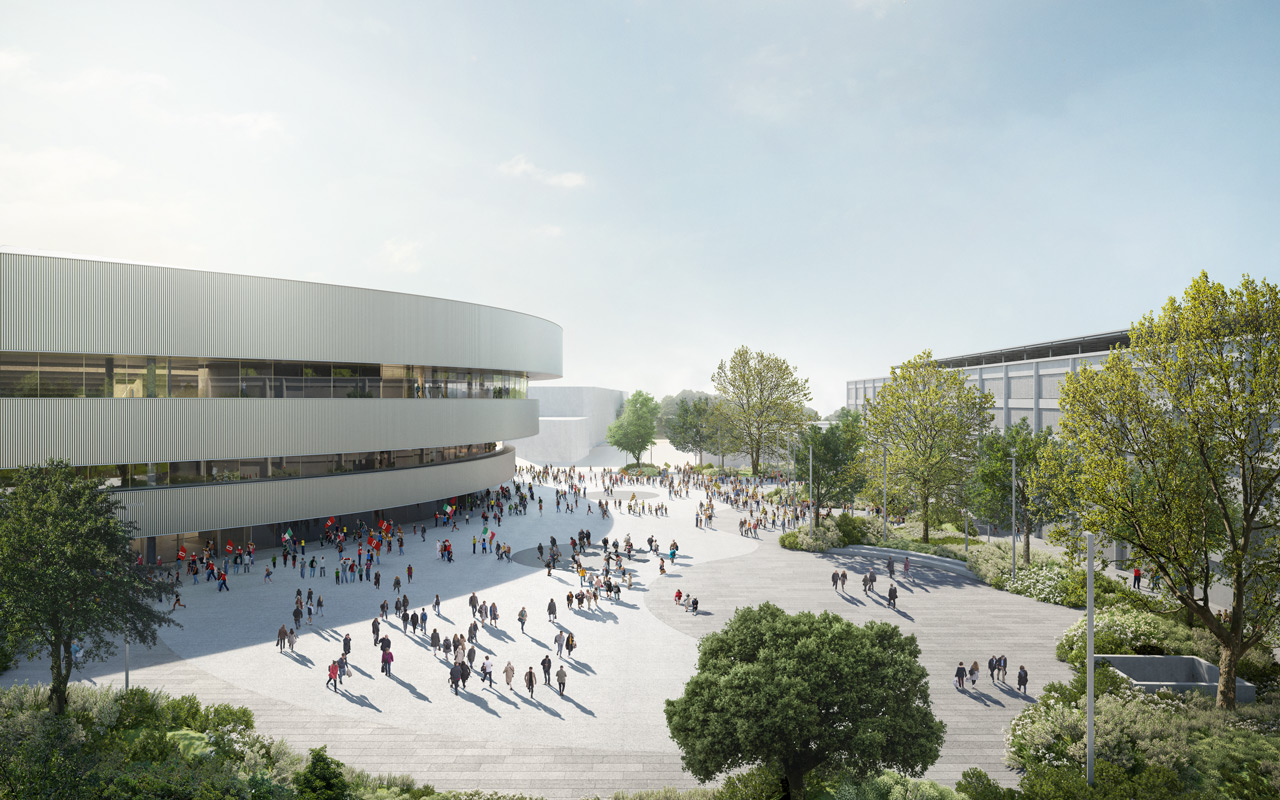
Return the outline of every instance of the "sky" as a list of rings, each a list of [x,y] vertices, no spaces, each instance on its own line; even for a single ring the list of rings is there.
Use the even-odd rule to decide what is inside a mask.
[[[844,403],[846,380],[879,376],[924,349],[947,356],[1122,328],[1183,290],[1201,270],[1230,285],[1244,274],[1280,281],[1280,4],[1210,0],[1073,2],[916,0],[676,2],[0,2],[0,245],[408,292],[496,305],[549,318],[564,328],[564,383],[646,391],[660,398],[686,388],[708,390],[713,369],[740,345],[783,356],[811,381],[812,406],[826,415]]]

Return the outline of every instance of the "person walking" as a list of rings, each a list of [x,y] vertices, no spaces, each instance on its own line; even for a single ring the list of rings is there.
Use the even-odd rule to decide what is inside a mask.
[[[997,667],[999,675],[999,679],[1003,682],[1007,683],[1007,676],[1008,662],[1007,657],[1002,654],[997,660]]]
[[[1020,665],[1017,675],[1017,689],[1024,694],[1026,694],[1029,677],[1028,672],[1024,665]]]
[[[290,652],[294,652],[297,639],[296,631],[293,628],[289,629],[287,639]]]
[[[339,665],[337,660],[333,660],[328,669],[328,678],[325,685],[327,689],[331,684],[334,691],[338,692],[338,683]]]
[[[288,630],[287,626],[282,624],[282,625],[278,631],[277,638],[277,644],[281,653],[283,653],[287,642]]]
[[[1140,567],[1135,566],[1133,572],[1133,586],[1134,590],[1141,591],[1141,581],[1142,573]]]
[[[980,671],[978,660],[974,660],[969,669],[970,686],[976,686],[976,682]]]
[[[953,684],[956,689],[960,691],[965,691],[965,681],[967,677],[967,673],[963,662],[959,662],[954,675]]]
[[[513,678],[515,673],[515,669],[512,662],[508,661],[507,665],[503,668],[503,673],[508,689],[513,689],[512,684]]]
[[[528,616],[526,608],[522,606],[517,618],[521,628],[521,632],[524,633],[525,624],[527,620]]]
[[[555,598],[551,598],[548,603],[547,610],[549,621],[555,621],[557,618]]]
[[[171,608],[171,611],[175,610],[178,607],[186,607],[184,603],[181,602],[181,598],[180,593],[175,591],[174,598],[174,602]]]
[[[394,657],[390,649],[385,649],[382,653],[382,672],[389,677],[392,675],[392,664]]]
[[[847,570],[841,570],[839,579],[840,583],[840,589],[842,592],[845,591],[845,587],[847,580]]]
[[[550,685],[551,672],[552,662],[549,654],[546,654],[541,662],[540,661],[544,675],[544,682],[546,685]]]
[[[456,696],[459,692],[459,685],[461,681],[462,669],[460,664],[454,663],[451,667],[449,673],[449,683],[452,691]]]
[[[352,649],[350,633],[344,634],[343,645],[343,657],[349,657]]]
[[[379,639],[380,623],[378,618],[374,618],[371,626],[375,647],[377,644]]]
[[[991,681],[994,683],[996,679],[996,674],[999,667],[999,663],[994,653],[989,659],[988,664],[988,668]]]
[[[831,576],[831,580],[832,586],[834,591],[839,591],[839,572],[834,570]]]
[[[533,667],[529,667],[525,675],[525,684],[528,690],[530,698],[533,698],[536,684],[536,679]]]
[[[888,607],[896,609],[896,601],[898,597],[898,592],[895,584],[891,584],[888,590],[887,599],[888,597]]]
[[[493,663],[490,661],[488,655],[480,667],[482,683],[487,681],[491,689],[493,686],[493,679],[492,675],[493,669]]]
[[[562,664],[556,673],[559,695],[563,698],[567,677],[567,672]]]

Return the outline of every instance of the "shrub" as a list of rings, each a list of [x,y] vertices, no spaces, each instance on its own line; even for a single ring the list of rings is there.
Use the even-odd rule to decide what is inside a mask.
[[[732,775],[725,780],[722,786],[714,795],[715,800],[777,800],[783,796],[783,784],[779,773],[762,764],[742,773]]]
[[[831,519],[822,519],[811,533],[810,526],[804,525],[795,530],[789,531],[779,536],[779,544],[786,549],[799,550],[810,552],[823,552],[841,545],[841,534],[835,521]]]
[[[293,776],[292,781],[298,800],[348,800],[353,796],[342,770],[342,764],[328,755],[324,746],[310,750],[309,763],[303,770]]]

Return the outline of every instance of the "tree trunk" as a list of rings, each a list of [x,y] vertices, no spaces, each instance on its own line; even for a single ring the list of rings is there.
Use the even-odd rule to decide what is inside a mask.
[[[61,715],[65,713],[67,702],[67,687],[70,671],[70,641],[55,643],[51,650],[51,681],[49,691],[49,702],[50,710],[56,715]]]
[[[927,491],[922,494],[921,502],[922,508],[923,531],[922,536],[922,542],[927,544],[929,541],[929,500]]]
[[[1219,708],[1236,709],[1236,669],[1240,655],[1236,648],[1223,646],[1220,642],[1219,678],[1216,704]]]
[[[1023,526],[1024,536],[1023,547],[1024,565],[1029,566],[1031,563],[1030,548],[1030,525],[1028,520]]]
[[[791,765],[785,766],[785,776],[788,792],[788,800],[804,800],[805,796],[804,785],[805,771],[797,766]]]

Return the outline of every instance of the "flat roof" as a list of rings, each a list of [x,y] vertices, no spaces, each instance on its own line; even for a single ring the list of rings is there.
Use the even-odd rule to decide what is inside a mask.
[[[1108,351],[1114,347],[1128,347],[1130,343],[1129,332],[1129,328],[1096,334],[1067,338],[936,359],[940,366],[948,368],[964,367],[1039,359]]]

